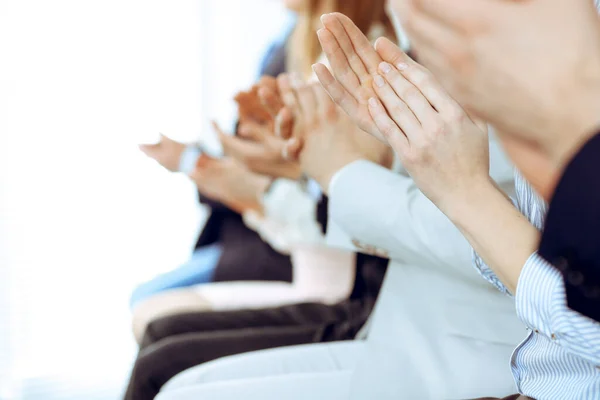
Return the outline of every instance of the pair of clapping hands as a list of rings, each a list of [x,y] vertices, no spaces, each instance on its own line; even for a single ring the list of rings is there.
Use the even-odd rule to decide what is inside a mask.
[[[490,184],[487,128],[484,124],[474,121],[437,82],[430,72],[412,60],[393,43],[385,38],[379,39],[374,47],[351,20],[339,13],[322,16],[323,28],[317,33],[332,72],[321,64],[315,64],[314,69],[320,83],[302,83],[286,74],[276,78],[264,78],[257,84],[260,101],[273,119],[270,123],[250,123],[239,125],[238,136],[226,135],[217,127],[226,158],[222,160],[211,159],[200,163],[192,175],[200,190],[232,204],[232,198],[241,198],[234,206],[253,203],[248,201],[268,185],[268,177],[297,178],[303,173],[316,180],[326,192],[332,176],[343,167],[356,160],[363,159],[387,166],[391,165],[390,146],[423,192],[442,209],[458,203],[476,187]],[[222,188],[218,190],[205,188],[211,182]],[[241,181],[253,183],[239,186]],[[228,174],[229,179],[219,179]],[[247,190],[246,194],[237,192]]]
[[[487,126],[471,118],[453,98],[446,92],[429,71],[412,60],[391,41],[381,37],[374,47],[351,20],[339,13],[322,16],[323,28],[317,34],[330,65],[331,71],[322,64],[315,64],[314,69],[320,83],[302,83],[284,74],[276,80],[266,78],[261,80],[258,92],[265,107],[274,118],[273,131],[249,134],[253,141],[222,135],[225,152],[241,160],[253,170],[259,161],[251,156],[250,147],[265,142],[262,160],[270,157],[281,162],[297,163],[302,171],[315,180],[327,191],[331,176],[353,160],[364,159],[389,166],[391,160],[386,147],[391,146],[404,166],[421,190],[444,211],[459,203],[480,185],[490,185]],[[262,171],[271,174],[275,171]]]

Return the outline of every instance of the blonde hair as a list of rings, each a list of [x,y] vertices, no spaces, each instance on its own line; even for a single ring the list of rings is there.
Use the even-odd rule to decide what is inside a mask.
[[[320,16],[325,13],[338,12],[342,13],[349,17],[366,36],[373,27],[379,25],[383,30],[383,35],[395,41],[394,27],[386,12],[385,0],[305,0],[304,9],[299,12],[297,23],[291,35],[287,55],[287,68],[289,72],[294,72],[305,78],[312,74],[311,65],[318,61],[322,51],[316,32],[321,27]]]

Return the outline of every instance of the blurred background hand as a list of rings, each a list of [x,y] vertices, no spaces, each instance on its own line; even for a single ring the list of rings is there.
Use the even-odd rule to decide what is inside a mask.
[[[159,163],[163,167],[172,172],[177,172],[179,169],[179,164],[181,156],[186,146],[185,144],[173,140],[162,134],[160,134],[160,142],[153,144],[141,144],[139,147],[142,152]]]
[[[262,211],[261,198],[271,181],[271,178],[251,172],[241,164],[234,159],[230,158],[215,159],[205,155],[201,155],[195,169],[189,176],[197,186],[200,193],[214,200],[220,201],[236,211],[240,213],[249,210]]]

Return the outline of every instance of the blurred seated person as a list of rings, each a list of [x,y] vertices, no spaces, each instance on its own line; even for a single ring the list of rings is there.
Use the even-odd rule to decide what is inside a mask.
[[[291,281],[291,263],[289,257],[276,251],[266,243],[252,230],[246,227],[240,214],[209,196],[199,193],[199,201],[210,209],[210,215],[198,239],[190,260],[183,265],[142,284],[134,290],[131,299],[131,305],[134,313],[137,306],[142,302],[161,292],[205,282],[238,280]],[[171,172],[179,171],[188,173],[192,171],[201,152],[197,146],[182,144],[163,136],[158,144],[140,146],[141,150]],[[277,75],[285,70],[287,37],[285,42],[277,41],[268,52],[261,68],[261,75]],[[260,121],[261,116],[251,115],[256,108],[246,104],[249,100],[242,97],[239,101],[241,112],[245,112],[248,120],[256,119]],[[139,342],[142,331],[134,326],[134,333]]]
[[[134,333],[139,342],[148,323],[154,319],[177,313],[198,310],[227,310],[245,308],[271,307],[307,301],[313,301],[334,304],[349,297],[355,273],[353,252],[342,252],[322,246],[324,239],[322,228],[326,221],[314,217],[326,210],[326,199],[322,199],[318,185],[301,179],[301,169],[298,163],[291,163],[282,154],[285,142],[271,133],[275,126],[288,126],[290,121],[283,114],[279,120],[265,111],[259,103],[257,93],[259,87],[277,88],[276,81],[265,76],[247,92],[242,92],[236,97],[240,116],[236,137],[225,134],[216,126],[225,154],[231,157],[220,160],[194,153],[195,168],[187,168],[202,196],[218,201],[229,209],[243,214],[246,225],[258,232],[272,248],[286,254],[291,254],[294,261],[290,279],[265,284],[262,274],[247,272],[243,279],[237,279],[233,273],[218,281],[238,282],[206,285],[201,282],[173,287],[136,304],[133,314]],[[385,14],[383,3],[368,6],[361,0],[342,2],[328,0],[289,1],[285,5],[297,14],[297,24],[289,39],[287,58],[288,69],[304,79],[310,79],[313,74],[310,64],[323,59],[315,32],[320,26],[319,16],[324,12],[344,10],[360,19],[360,26],[375,39],[382,34],[394,38],[392,23]],[[389,167],[393,157],[390,148],[377,144],[368,148],[373,161]],[[229,266],[232,273],[247,266],[247,260],[253,258],[249,252],[231,258],[240,262],[239,267]],[[373,8],[369,13],[356,13],[362,8]],[[230,296],[233,290],[237,296]]]
[[[302,142],[299,158],[304,170],[330,195],[330,214],[361,248],[390,252],[391,262],[371,319],[366,340],[314,344],[266,350],[222,358],[185,371],[166,384],[157,399],[232,399],[240,396],[259,399],[324,399],[467,398],[490,393],[502,395],[514,392],[514,383],[505,364],[514,346],[523,338],[524,328],[515,315],[511,301],[494,292],[489,284],[481,281],[471,266],[471,248],[460,232],[417,187],[406,171],[395,174],[364,158],[347,139],[354,136],[366,144],[365,134],[337,110],[323,90],[313,84],[291,90],[289,83],[281,79],[281,97],[292,99],[285,104],[294,110],[295,122],[292,138]],[[373,81],[360,75],[367,70],[358,56],[352,55],[352,66],[363,70],[356,74],[339,73],[349,51],[370,48],[369,59],[379,58],[365,38],[360,47],[347,44],[362,36],[349,19],[338,19],[331,15],[324,18],[327,28],[322,43],[337,77],[343,77],[343,83],[360,93],[371,93]],[[512,172],[497,143],[488,144],[493,151],[491,172],[503,187],[512,186]],[[470,158],[469,148],[459,146],[450,153],[468,165],[479,162],[480,158]],[[352,120],[359,123],[368,122],[366,101],[361,103],[360,113],[352,113]],[[452,120],[447,129],[462,128]],[[435,95],[445,97],[444,91],[436,91]],[[314,164],[317,159],[326,161]]]
[[[284,141],[274,135],[273,128],[253,124],[237,130],[241,139],[235,140],[219,132],[225,153],[232,157],[217,160],[206,155],[200,158],[191,176],[197,184],[201,193],[206,193],[231,208],[242,212],[247,223],[275,248],[292,254],[293,268],[293,283],[245,282],[217,283],[197,285],[193,288],[176,290],[155,297],[164,301],[149,308],[149,314],[162,307],[163,312],[154,314],[155,318],[146,319],[147,326],[125,399],[152,399],[168,379],[185,369],[219,357],[242,352],[289,345],[354,339],[365,324],[379,292],[388,261],[372,248],[373,255],[355,254],[356,248],[350,244],[350,251],[325,247],[322,232],[315,232],[315,220],[325,228],[327,224],[327,203],[317,185],[290,180],[284,171],[300,169],[298,162],[282,157]],[[349,145],[364,153],[362,157],[386,168],[391,167],[392,155],[388,147],[362,134],[366,140],[357,141],[349,135]],[[375,27],[386,26],[383,31],[392,37],[391,23],[384,14],[383,1],[374,6],[363,0],[357,0],[351,5],[358,10],[366,6],[373,7],[371,15]],[[203,298],[213,311],[179,312],[175,306],[169,316],[169,296],[179,305],[188,301],[199,301],[189,293],[193,291]],[[309,26],[295,34],[308,34],[316,41],[313,27]],[[329,161],[316,152],[314,170],[322,162]],[[314,24],[319,24],[318,17],[323,9],[312,9]],[[306,57],[304,71],[310,71],[311,58]],[[274,84],[267,79],[261,79],[262,88]],[[368,330],[365,326],[358,338],[364,338]],[[242,163],[251,165],[255,171],[242,167]],[[263,174],[272,175],[267,180]]]

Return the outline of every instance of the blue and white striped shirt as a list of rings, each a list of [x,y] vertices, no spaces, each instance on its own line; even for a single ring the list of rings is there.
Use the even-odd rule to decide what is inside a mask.
[[[538,400],[573,399],[600,399],[600,324],[568,308],[566,298],[564,283],[560,272],[549,264],[535,252],[526,262],[519,278],[515,299],[517,314],[530,330],[528,337],[517,347],[512,356],[511,365],[514,378],[520,393]],[[521,176],[516,176],[516,204],[520,211],[539,229],[543,227],[546,211],[546,205]],[[510,295],[507,289],[479,256],[475,254],[474,261],[482,276],[503,292]]]

